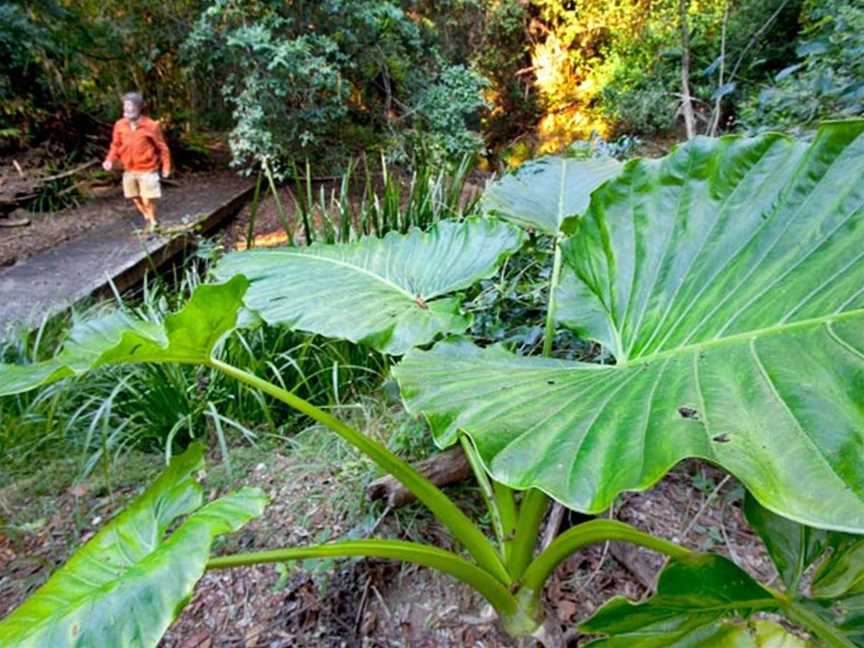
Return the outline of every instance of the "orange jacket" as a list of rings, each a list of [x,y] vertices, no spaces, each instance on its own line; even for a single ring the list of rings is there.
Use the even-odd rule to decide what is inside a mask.
[[[133,130],[128,119],[122,118],[115,123],[113,130],[112,142],[107,156],[106,161],[113,163],[119,159],[126,171],[134,171],[145,172],[158,170],[160,161],[163,173],[167,175],[171,170],[170,152],[163,136],[159,122],[142,115],[138,120],[137,127]]]

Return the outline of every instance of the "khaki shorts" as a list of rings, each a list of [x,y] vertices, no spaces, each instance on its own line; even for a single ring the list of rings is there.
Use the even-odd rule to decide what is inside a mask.
[[[150,199],[161,198],[161,193],[160,178],[158,172],[154,171],[148,172],[124,171],[122,181],[124,196],[128,198],[140,197],[146,199]]]

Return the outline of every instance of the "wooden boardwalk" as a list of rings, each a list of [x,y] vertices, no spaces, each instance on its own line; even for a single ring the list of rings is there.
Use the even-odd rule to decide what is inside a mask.
[[[147,271],[155,269],[169,261],[184,249],[193,237],[181,231],[147,238],[135,233],[134,228],[143,226],[143,218],[131,219],[126,215],[104,226],[89,230],[82,236],[35,255],[7,269],[0,271],[0,340],[12,330],[37,327],[48,318],[55,316],[87,297],[104,293],[111,281],[122,291],[137,283]],[[204,178],[183,182],[179,187],[168,187],[160,204],[160,221],[167,231],[188,223],[191,230],[206,234],[239,212],[251,196],[252,188],[248,180],[231,176],[211,184]]]

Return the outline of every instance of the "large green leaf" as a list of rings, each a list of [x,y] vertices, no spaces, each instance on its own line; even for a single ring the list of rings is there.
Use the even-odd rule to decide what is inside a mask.
[[[845,534],[832,534],[830,538],[831,544],[831,555],[821,563],[814,574],[811,586],[811,594],[817,598],[832,599],[864,594],[864,537]]]
[[[429,342],[438,334],[465,331],[471,320],[460,312],[460,299],[442,296],[468,287],[482,278],[490,276],[503,261],[521,246],[524,236],[518,229],[499,221],[471,218],[463,222],[443,221],[425,233],[416,229],[404,235],[393,232],[383,238],[367,237],[354,243],[290,248],[251,250],[227,255],[216,267],[215,276],[223,280],[241,273],[250,279],[251,285],[245,297],[245,304],[269,324],[284,324],[297,329],[367,344],[380,351],[396,355],[402,354],[413,346]]]
[[[155,646],[170,624],[191,596],[193,588],[204,572],[214,537],[234,531],[263,512],[266,499],[258,489],[247,488],[214,501],[201,508],[202,488],[195,480],[195,473],[203,467],[203,447],[195,445],[183,455],[176,457],[157,480],[75,554],[30,598],[0,623],[0,643],[4,648],[135,647]],[[165,533],[174,520],[183,515],[189,516],[166,540]]]
[[[646,489],[684,457],[704,457],[735,474],[763,505],[785,516],[816,527],[864,532],[864,181],[864,121],[826,124],[810,146],[773,134],[755,138],[696,139],[661,160],[628,162],[623,173],[594,192],[590,208],[563,246],[574,279],[558,299],[566,321],[609,348],[617,364],[606,366],[520,357],[498,350],[443,344],[429,352],[411,351],[396,370],[408,407],[428,415],[440,445],[453,442],[460,428],[470,435],[494,478],[517,488],[539,487],[570,507],[591,513],[605,510],[620,491]]]
[[[864,646],[864,594],[854,594],[834,600],[825,600],[810,602],[810,608],[826,621],[836,627],[850,641],[857,646]]]
[[[584,160],[550,156],[528,162],[522,165],[513,173],[504,176],[491,185],[485,192],[481,201],[481,209],[527,227],[534,228],[551,235],[557,235],[566,218],[582,214],[588,207],[592,191],[621,170],[621,163],[613,159],[590,159]]]
[[[248,282],[244,277],[237,277],[221,285],[203,285],[197,288],[189,301],[179,312],[167,315],[163,326],[137,319],[119,311],[97,319],[79,323],[73,327],[60,353],[52,360],[26,365],[0,364],[0,396],[24,392],[32,388],[107,365],[150,362],[205,363],[209,358],[215,346],[234,328]]]
[[[755,609],[770,609],[777,607],[771,594],[733,563],[722,557],[708,554],[698,554],[688,560],[673,560],[661,571],[656,595],[642,603],[634,603],[622,597],[615,597],[609,601],[579,628],[586,633],[608,635],[608,637],[591,643],[596,648],[609,648],[637,646],[641,648],[728,647],[743,647],[770,645],[795,647],[806,645],[774,624],[753,626],[732,622],[729,618],[736,615],[747,616]]]
[[[824,530],[811,528],[775,514],[762,506],[748,493],[745,498],[744,511],[749,523],[761,538],[784,583],[790,592],[795,593],[802,575],[825,551],[833,534]]]
[[[804,609],[813,612],[835,626],[836,632],[856,645],[864,645],[864,538],[850,534],[811,528],[781,517],[762,507],[748,494],[745,500],[744,510],[748,521],[760,536],[786,585],[788,596]],[[812,565],[817,565],[806,593],[799,588],[802,576]]]

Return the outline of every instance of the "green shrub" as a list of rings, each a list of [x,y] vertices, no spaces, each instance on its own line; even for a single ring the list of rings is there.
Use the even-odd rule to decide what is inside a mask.
[[[478,149],[481,141],[469,124],[482,106],[482,78],[465,67],[449,65],[438,52],[432,34],[419,26],[395,3],[366,0],[334,0],[327,2],[268,3],[251,0],[220,0],[202,13],[182,49],[191,68],[221,85],[223,99],[231,111],[232,130],[230,140],[235,165],[248,170],[266,160],[277,178],[284,178],[292,162],[310,158],[315,166],[330,168],[358,144],[351,137],[362,132],[364,149],[374,142],[379,147],[409,158],[417,147],[430,149],[436,156],[450,159]]]
[[[751,95],[741,108],[740,121],[745,128],[753,130],[778,129],[807,130],[823,119],[852,117],[864,113],[864,5],[854,0],[831,0],[827,2],[808,2],[804,12],[805,27],[795,49],[799,60],[777,73],[769,86]]]

